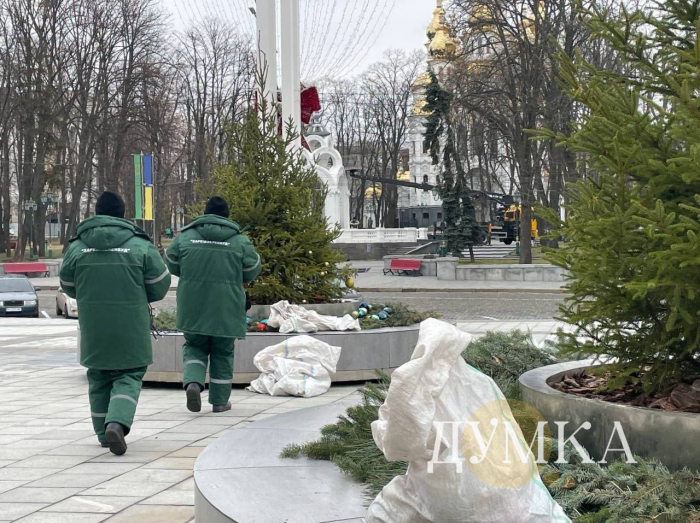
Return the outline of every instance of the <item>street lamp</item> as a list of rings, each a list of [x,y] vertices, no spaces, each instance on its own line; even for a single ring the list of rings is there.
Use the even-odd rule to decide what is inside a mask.
[[[24,208],[27,213],[29,213],[30,219],[30,260],[34,260],[34,233],[33,229],[34,223],[34,214],[37,210],[38,206],[36,202],[32,200],[26,200],[24,203]]]
[[[51,242],[52,244],[52,210],[57,210],[58,206],[59,199],[57,195],[50,191],[43,194],[41,198],[42,203],[46,206],[49,220],[49,240],[47,245],[49,252],[49,257],[52,258]]]

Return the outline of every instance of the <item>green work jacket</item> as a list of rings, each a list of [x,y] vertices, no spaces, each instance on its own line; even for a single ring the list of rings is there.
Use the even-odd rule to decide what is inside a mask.
[[[102,215],[89,218],[78,225],[77,234],[66,251],[60,273],[61,288],[78,302],[81,346],[81,364],[88,368],[104,370],[121,370],[149,366],[152,361],[149,303],[163,299],[167,293],[171,282],[170,274],[156,248],[143,231],[127,220]]]
[[[179,276],[177,291],[177,327],[181,332],[220,337],[243,339],[246,334],[246,299],[243,284],[251,282],[261,272],[261,261],[251,242],[242,232],[238,224],[215,215],[205,215],[196,219],[182,230],[165,254],[166,262],[173,275]]]

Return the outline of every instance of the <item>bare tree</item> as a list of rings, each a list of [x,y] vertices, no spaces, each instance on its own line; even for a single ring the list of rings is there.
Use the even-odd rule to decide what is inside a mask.
[[[373,108],[372,115],[376,129],[379,148],[379,159],[378,172],[382,177],[393,178],[398,170],[401,150],[407,140],[408,118],[410,113],[411,87],[421,70],[424,59],[422,53],[417,52],[407,56],[403,51],[387,51],[384,60],[372,66],[364,78],[363,89]],[[382,219],[384,227],[395,227],[398,197],[397,186],[387,184],[383,189],[381,197],[386,207],[381,218],[377,214],[377,220]]]
[[[463,48],[451,65],[448,85],[455,98],[455,108],[468,123],[471,140],[456,140],[465,160],[476,157],[478,170],[510,170],[510,193],[517,193],[522,203],[521,228],[521,263],[531,263],[531,231],[532,207],[538,203],[558,210],[563,197],[564,184],[577,176],[577,163],[574,155],[551,144],[533,141],[531,132],[542,127],[565,132],[580,110],[561,90],[555,54],[561,52],[571,55],[577,51],[597,56],[600,62],[614,63],[610,50],[600,48],[600,43],[588,41],[588,31],[579,16],[576,4],[569,0],[516,0],[505,2],[498,0],[454,0],[451,5],[451,20],[456,34],[463,35]],[[609,0],[588,0],[599,3]]]
[[[253,89],[254,54],[249,40],[236,33],[234,28],[217,19],[209,18],[188,29],[180,38],[176,53],[180,94],[184,102],[187,145],[185,153],[189,186],[187,201],[191,202],[193,195],[191,187],[195,180],[208,178],[211,168],[216,162],[225,160],[225,128],[228,123],[239,118],[250,106]]]

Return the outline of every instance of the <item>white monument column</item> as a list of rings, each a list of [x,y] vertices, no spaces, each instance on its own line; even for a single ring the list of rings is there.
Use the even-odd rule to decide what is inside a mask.
[[[280,4],[281,40],[281,56],[282,84],[281,88],[282,98],[282,111],[283,125],[286,126],[291,117],[298,132],[301,136],[301,117],[300,38],[299,9],[299,0],[282,0]],[[301,141],[300,136],[295,143],[296,147],[301,147]]]
[[[277,31],[276,0],[256,0],[257,43],[259,55],[258,60],[259,70],[265,71],[266,77],[266,81],[265,92],[261,94],[272,103],[277,101],[276,93],[278,88],[277,81]]]

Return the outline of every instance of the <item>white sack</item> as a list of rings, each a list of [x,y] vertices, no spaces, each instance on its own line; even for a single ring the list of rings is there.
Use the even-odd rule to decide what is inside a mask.
[[[393,479],[370,505],[365,519],[366,523],[519,523],[570,522],[559,505],[554,501],[541,481],[532,455],[517,424],[512,421],[515,433],[525,445],[521,447],[526,463],[522,462],[511,443],[511,464],[507,464],[503,441],[493,444],[484,454],[468,435],[475,434],[465,422],[484,421],[479,428],[484,442],[488,442],[493,430],[488,424],[491,419],[512,420],[512,414],[501,392],[491,378],[468,365],[460,355],[471,341],[471,336],[446,323],[429,318],[421,324],[419,339],[411,360],[394,371],[386,400],[379,412],[379,419],[372,424],[373,439],[389,461],[409,461],[407,474]],[[460,422],[458,437],[453,437],[452,426],[447,424],[439,440],[436,422]],[[428,472],[437,438],[441,444],[435,461],[453,461],[449,463],[433,463],[432,473]],[[472,456],[484,459],[477,466],[469,463]],[[461,474],[454,460],[461,463]]]
[[[335,373],[338,360],[341,352],[341,348],[330,345],[310,336],[294,336],[279,344],[265,348],[254,357],[254,364],[261,372],[260,377],[253,381],[247,389],[255,392],[277,396],[291,395],[303,397],[312,397],[325,393],[331,385],[331,375]]]
[[[287,301],[281,301],[272,305],[270,315],[267,323],[270,327],[277,328],[282,333],[311,333],[321,331],[338,331],[361,330],[359,320],[355,319],[348,315],[342,317],[328,316],[324,316],[319,314],[315,311],[308,310],[303,307],[296,305],[292,305]]]

